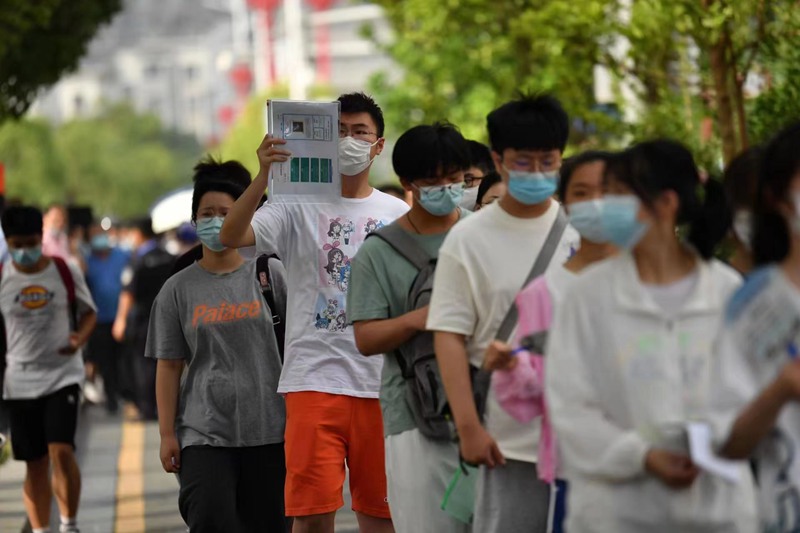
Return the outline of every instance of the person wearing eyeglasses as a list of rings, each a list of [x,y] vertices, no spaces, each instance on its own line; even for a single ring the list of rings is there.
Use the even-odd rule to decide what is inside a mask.
[[[384,427],[388,492],[396,533],[415,533],[429,531],[440,533],[466,533],[470,529],[444,512],[440,505],[450,477],[458,466],[458,447],[448,436],[437,440],[422,432],[407,398],[413,389],[413,382],[401,371],[408,358],[397,351],[426,330],[427,307],[413,308],[408,304],[409,294],[422,272],[390,244],[380,238],[370,238],[361,248],[353,261],[351,290],[348,295],[348,312],[355,331],[356,344],[363,355],[372,357],[384,354],[381,393]],[[413,195],[414,201],[410,211],[393,223],[386,231],[395,230],[429,258],[434,259],[448,232],[466,215],[467,211],[458,207],[464,191],[464,175],[470,164],[467,142],[453,125],[445,123],[412,127],[397,140],[392,156],[393,166],[404,188]]]
[[[389,224],[409,211],[407,203],[372,188],[369,183],[371,163],[384,148],[384,121],[381,109],[370,97],[360,92],[340,96],[339,160],[342,177],[342,196],[328,203],[270,203],[255,211],[267,186],[271,164],[288,160],[291,155],[284,147],[285,141],[266,135],[257,151],[261,170],[245,193],[237,200],[226,217],[220,235],[222,244],[229,247],[256,246],[256,254],[275,253],[282,259],[288,274],[288,300],[284,366],[278,389],[286,398],[286,514],[295,517],[294,532],[334,532],[335,512],[343,505],[342,488],[348,464],[353,506],[363,533],[392,532],[386,485],[381,409],[379,402],[382,360],[364,357],[357,351],[352,328],[348,325],[347,292],[350,285],[351,261],[370,231]]]
[[[491,153],[488,147],[477,141],[467,140],[470,156],[470,168],[465,172],[464,181],[466,188],[460,206],[471,211],[476,210],[479,191],[479,187],[483,180],[489,173],[494,171],[494,164],[491,157]]]
[[[433,331],[435,351],[450,408],[458,430],[461,455],[466,462],[481,466],[478,479],[473,530],[481,533],[546,532],[551,487],[537,478],[538,420],[525,424],[518,422],[501,408],[490,390],[484,427],[475,404],[470,366],[476,369],[483,366],[485,349],[496,339],[500,326],[531,271],[559,215],[560,205],[552,197],[556,191],[562,154],[567,142],[569,118],[558,100],[550,96],[524,97],[507,103],[488,114],[487,122],[494,164],[508,187],[508,194],[455,226],[440,249],[428,319],[427,329]],[[555,242],[554,251],[542,260],[545,264],[562,265],[581,239],[574,229],[567,227]]]

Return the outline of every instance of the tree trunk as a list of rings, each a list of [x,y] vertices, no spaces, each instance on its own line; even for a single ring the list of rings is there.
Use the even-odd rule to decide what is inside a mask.
[[[727,41],[730,60],[734,97],[736,108],[735,110],[737,121],[739,137],[739,150],[745,150],[749,145],[749,141],[747,128],[746,113],[744,103],[744,96],[743,87],[748,75],[748,67],[745,67],[745,72],[740,73],[737,64],[737,59],[734,55],[732,43],[729,37]]]
[[[738,121],[739,135],[739,150],[746,150],[749,146],[749,138],[747,126],[746,113],[744,102],[744,95],[743,88],[744,80],[740,81],[735,77],[734,82],[735,98],[737,107],[736,112]]]
[[[736,127],[734,123],[734,116],[730,74],[730,67],[727,61],[726,54],[727,47],[726,42],[727,32],[723,31],[719,40],[711,45],[710,54],[710,64],[716,96],[716,101],[718,124],[723,147],[724,160],[726,164],[732,160],[738,152],[736,133]]]

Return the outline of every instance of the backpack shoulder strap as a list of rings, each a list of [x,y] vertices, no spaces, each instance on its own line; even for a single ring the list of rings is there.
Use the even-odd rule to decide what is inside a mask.
[[[273,328],[275,332],[281,363],[284,363],[285,323],[281,316],[281,313],[276,303],[275,292],[271,279],[269,260],[279,260],[278,256],[274,254],[262,254],[256,258],[256,268],[257,280],[261,288],[262,294],[272,316],[273,324]]]
[[[538,255],[521,289],[528,285],[534,279],[544,274],[552,259],[568,224],[568,219],[563,208],[559,208],[558,214]],[[504,318],[495,338],[500,340],[507,341],[511,334],[518,320],[518,311],[515,303],[512,303],[511,307]]]
[[[417,270],[421,270],[430,264],[433,258],[404,230],[398,224],[391,224],[369,234],[367,237],[376,237],[380,238],[389,245],[399,254],[411,263]]]
[[[273,288],[270,277],[269,260],[272,258],[278,258],[274,254],[270,255],[264,254],[257,257],[256,263],[257,280],[261,288],[262,293],[271,312],[274,324],[278,324],[282,321],[278,315]]]
[[[78,323],[77,316],[76,288],[74,279],[67,263],[61,257],[51,257],[66,289],[67,293],[70,316],[72,323],[72,327],[76,328]]]

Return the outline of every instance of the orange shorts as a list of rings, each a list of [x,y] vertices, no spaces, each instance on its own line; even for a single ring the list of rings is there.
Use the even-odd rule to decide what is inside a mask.
[[[345,479],[345,460],[350,472],[350,489],[354,511],[374,517],[390,518],[385,472],[383,427],[379,400],[360,398],[309,391],[289,393],[285,396],[287,417],[285,440],[287,473],[285,491],[286,516],[307,516],[334,512],[344,505],[342,491]]]

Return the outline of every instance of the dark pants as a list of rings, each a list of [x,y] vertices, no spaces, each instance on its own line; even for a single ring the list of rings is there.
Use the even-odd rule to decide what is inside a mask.
[[[128,336],[128,353],[134,396],[135,403],[142,417],[149,420],[157,420],[157,412],[155,388],[157,360],[145,357],[145,353],[148,325],[147,321],[135,321],[129,327]]]
[[[284,445],[281,443],[256,447],[228,448],[205,446],[190,446],[183,449],[181,455],[179,508],[181,515],[192,533],[242,533],[281,532],[286,531],[286,520],[284,516],[284,494],[285,468]]]
[[[117,410],[119,393],[119,370],[122,362],[123,348],[113,337],[112,332],[113,323],[98,324],[90,337],[88,348],[88,359],[97,366],[103,381],[107,402],[107,409],[112,412]]]

